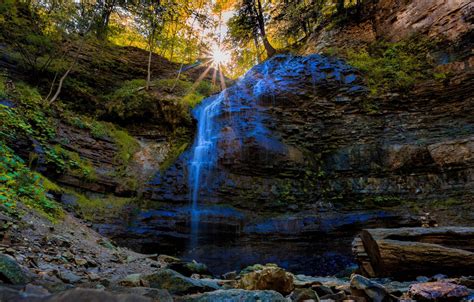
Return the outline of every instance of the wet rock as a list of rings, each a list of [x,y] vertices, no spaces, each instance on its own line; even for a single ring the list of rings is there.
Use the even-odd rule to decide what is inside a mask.
[[[286,295],[292,292],[294,288],[294,283],[293,285],[294,278],[292,274],[287,272],[283,269],[272,265],[268,265],[262,268],[242,275],[241,278],[237,284],[238,288],[249,290],[273,290],[281,293]]]
[[[409,297],[410,297],[418,301],[458,301],[465,297],[467,297],[470,293],[469,289],[464,286],[452,283],[440,281],[430,282],[415,284],[411,286],[408,293]]]
[[[171,269],[180,273],[188,277],[189,277],[194,274],[205,275],[209,275],[211,274],[208,268],[205,264],[199,263],[195,261],[189,262],[183,262],[179,261],[181,262],[175,262],[168,265],[167,268]]]
[[[342,291],[332,294],[323,296],[319,299],[322,301],[328,300],[331,301],[341,301],[346,299],[347,297],[346,293],[343,291]]]
[[[181,261],[181,259],[172,256],[166,255],[159,255],[157,259],[157,260],[163,268],[167,267],[172,264],[176,263],[180,263]]]
[[[432,279],[434,281],[439,281],[443,280],[447,278],[447,276],[443,274],[437,274],[433,276]],[[428,280],[426,281],[424,282],[426,282],[430,281]]]
[[[149,286],[153,288],[164,289],[168,290],[171,294],[188,294],[192,293],[210,291],[215,290],[220,288],[216,281],[212,280],[198,280],[187,277],[179,273],[169,269],[160,269],[152,274],[143,277],[148,283],[149,281]]]
[[[129,288],[124,288],[114,289],[113,292],[116,293],[127,294],[131,294],[148,298],[152,299],[153,301],[160,302],[173,302],[173,298],[167,290],[159,289],[144,287],[133,287]]]
[[[350,285],[352,293],[355,296],[363,297],[366,296],[375,302],[381,302],[388,298],[389,295],[385,287],[360,275],[356,274],[352,276]]]
[[[390,281],[392,282],[385,283],[383,284],[386,289],[390,294],[398,297],[409,291],[410,286],[415,282],[411,281],[400,282],[398,281]]]
[[[61,195],[61,202],[64,206],[66,208],[70,210],[71,210],[75,209],[78,205],[77,201],[78,197],[76,195],[64,193],[64,194]]]
[[[25,273],[16,261],[11,257],[0,253],[0,281],[10,284],[23,284],[27,282],[27,277]]]
[[[20,291],[9,288],[8,287],[0,286],[0,301],[16,301],[14,302],[22,301],[23,297],[22,298],[22,294]]]
[[[474,289],[474,276],[471,276],[467,277],[460,277],[457,281],[456,283],[467,287],[471,289]]]
[[[222,278],[225,280],[235,280],[237,277],[237,272],[233,271],[234,272],[229,272],[222,275]]]
[[[64,282],[72,284],[79,282],[82,278],[76,274],[70,271],[64,270],[59,273],[58,277]]]
[[[89,263],[88,262],[86,259],[80,258],[74,258],[74,261],[76,265],[80,266],[84,266]]]
[[[45,288],[44,287],[32,284],[27,284],[24,289],[24,293],[31,295],[33,295],[46,296],[50,294],[48,290]]]
[[[144,287],[148,286],[148,282],[143,279],[141,274],[132,274],[125,277],[125,278],[119,281],[119,283],[121,286],[130,287],[139,287],[144,286]]]
[[[416,281],[421,282],[426,282],[430,281],[430,278],[429,278],[425,276],[418,276],[416,279]]]
[[[299,288],[301,289],[295,289],[289,296],[290,300],[294,302],[303,302],[310,301],[319,302],[319,297],[316,292],[310,289],[303,289]]]
[[[310,288],[315,291],[318,296],[320,297],[328,295],[331,295],[335,293],[329,287],[322,285],[314,285]]]
[[[88,272],[87,275],[89,279],[89,280],[93,282],[98,281],[100,280],[100,276],[97,274],[93,272]]]
[[[50,237],[46,237],[45,239],[50,246],[59,247],[70,248],[72,245],[71,240],[63,236],[58,235],[54,235]]]
[[[296,275],[294,279],[294,283],[296,287],[310,287],[313,285],[323,285],[327,287],[331,287],[348,286],[349,282],[343,279],[336,278],[332,277],[317,277],[307,276],[300,274],[301,275]]]
[[[289,300],[284,297],[279,293],[274,291],[264,290],[266,291],[250,291],[239,289],[233,289],[229,290],[219,290],[202,294],[193,295],[184,297],[177,298],[175,301],[180,302],[223,302],[221,301],[230,302],[289,302]]]
[[[103,291],[102,290],[84,289],[77,288],[77,289],[68,290],[68,291],[54,295],[44,300],[44,302],[68,302],[72,301],[77,302],[149,302],[153,301],[149,298],[131,294],[114,294]]]

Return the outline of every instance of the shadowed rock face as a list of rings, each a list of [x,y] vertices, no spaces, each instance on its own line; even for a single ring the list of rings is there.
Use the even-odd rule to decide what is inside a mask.
[[[467,71],[445,83],[427,82],[402,96],[394,94],[376,98],[368,95],[358,72],[341,61],[317,55],[298,57],[281,55],[256,66],[235,84],[220,95],[209,98],[194,113],[198,119],[200,110],[218,98],[223,98],[210,118],[212,138],[215,145],[212,168],[201,172],[199,199],[199,243],[193,251],[187,249],[190,238],[190,216],[189,164],[193,150],[187,150],[170,169],[156,176],[145,195],[158,203],[149,205],[153,209],[128,218],[128,225],[112,229],[106,224],[97,227],[125,245],[150,253],[158,250],[205,262],[214,273],[221,273],[255,263],[275,262],[294,271],[315,274],[335,273],[351,262],[349,244],[353,235],[362,227],[416,225],[403,201],[407,199],[417,200],[421,206],[425,200],[455,197],[468,205],[472,202],[473,182],[472,142],[474,137],[473,102],[469,87],[473,78]],[[452,224],[472,218],[468,212],[453,210],[454,216],[445,212],[441,215]],[[377,104],[377,111],[369,113],[364,109],[367,102]],[[386,211],[370,211],[372,206],[396,206]],[[341,244],[333,244],[334,235]]]
[[[202,174],[200,198],[201,203],[214,203],[237,204],[244,208],[255,208],[254,202],[260,203],[259,207],[268,205],[271,209],[278,205],[275,201],[281,197],[282,186],[291,196],[292,181],[296,178],[303,178],[306,171],[318,170],[315,154],[300,142],[292,142],[290,138],[304,131],[306,120],[295,116],[291,122],[281,123],[278,115],[295,110],[304,112],[308,109],[297,108],[302,105],[301,100],[311,103],[316,95],[322,95],[334,102],[347,102],[350,96],[356,98],[366,91],[361,85],[362,82],[356,71],[342,62],[315,55],[305,57],[278,56],[252,69],[235,85],[216,96],[205,101],[201,106],[205,107],[216,98],[221,98],[218,112],[212,115],[211,120],[214,143],[217,147],[209,157],[215,157],[216,166]],[[191,159],[189,152],[182,156],[181,161],[162,175],[157,175],[150,189],[150,197],[155,200],[188,202],[189,198],[187,162]]]
[[[470,194],[473,190],[473,163],[472,156],[474,135],[473,110],[473,99],[466,87],[473,82],[468,73],[444,84],[426,83],[405,96],[395,95],[376,98],[367,95],[361,78],[355,70],[341,61],[317,55],[298,57],[281,55],[253,68],[233,86],[214,98],[223,98],[217,113],[212,116],[215,148],[216,165],[202,176],[199,204],[224,204],[251,211],[294,212],[317,209],[329,203],[353,207],[355,201],[378,195],[403,199],[445,198],[450,196]],[[187,164],[191,154],[187,151],[171,169],[157,176],[150,186],[148,196],[155,200],[188,203],[189,197]],[[374,103],[379,107],[376,112],[367,113],[364,107],[367,102]],[[211,97],[202,106],[214,101]]]

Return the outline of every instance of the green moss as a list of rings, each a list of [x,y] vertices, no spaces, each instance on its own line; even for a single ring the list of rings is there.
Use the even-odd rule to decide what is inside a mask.
[[[389,91],[396,90],[408,90],[418,81],[433,78],[435,77],[432,71],[433,66],[429,59],[430,50],[435,46],[436,42],[416,37],[394,43],[382,41],[378,41],[369,46],[367,50],[346,50],[345,53],[339,53],[347,58],[348,63],[364,72],[367,76],[367,83],[373,95]]]
[[[8,98],[8,95],[5,82],[5,78],[4,76],[0,76],[0,100],[2,100]]]
[[[109,114],[121,119],[126,119],[139,116],[149,109],[150,104],[153,100],[151,95],[143,89],[146,83],[145,80],[138,79],[127,81],[121,85],[122,86],[110,94],[105,96],[105,107]]]
[[[163,92],[172,93],[177,96],[183,96],[187,94],[192,88],[193,84],[190,82],[184,80],[168,79],[160,79],[153,82],[153,88]]]
[[[183,103],[192,108],[199,104],[205,98],[203,95],[196,93],[189,93],[181,99]]]
[[[165,159],[161,164],[160,166],[160,170],[163,171],[167,170],[178,158],[187,148],[189,144],[188,142],[184,142],[180,143],[176,143],[172,144],[172,147],[170,151],[167,155]]]
[[[139,144],[137,140],[133,137],[129,135],[126,131],[117,129],[112,129],[110,133],[111,136],[114,140],[119,148],[119,150],[115,159],[118,164],[122,166],[127,166],[130,161],[135,153],[139,150]]]
[[[94,167],[90,161],[85,159],[81,158],[78,153],[69,151],[67,152],[68,160],[68,165],[67,169],[70,174],[80,177],[82,179],[92,182],[98,179]]]
[[[7,283],[16,284],[14,285],[23,284],[28,283],[28,279],[21,267],[16,263],[13,258],[2,254],[0,254],[0,274],[2,277],[3,281],[7,280]]]
[[[41,214],[53,221],[62,216],[62,211],[56,202],[52,200],[46,195],[47,190],[44,186],[44,182],[41,175],[30,170],[26,166],[23,160],[14,154],[13,150],[9,148],[2,142],[0,142],[0,203],[6,208],[13,209],[17,209],[17,203],[20,202],[27,207],[36,209]]]
[[[122,198],[111,195],[100,198],[91,198],[79,193],[74,191],[68,190],[68,193],[76,197],[77,206],[77,210],[81,217],[89,221],[96,221],[105,218],[109,217],[114,218],[118,217],[126,206],[134,202],[131,198]]]
[[[57,193],[61,193],[65,190],[58,185],[50,180],[46,177],[42,176],[41,179],[41,184],[47,193],[48,192]]]

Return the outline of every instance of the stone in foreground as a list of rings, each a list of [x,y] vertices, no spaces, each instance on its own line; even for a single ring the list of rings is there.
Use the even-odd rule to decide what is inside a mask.
[[[26,275],[21,268],[14,259],[6,255],[0,254],[0,281],[11,284],[22,284],[26,283],[27,279]]]
[[[237,287],[242,289],[251,290],[273,290],[285,295],[286,295],[292,292],[294,288],[294,284],[293,282],[294,278],[292,274],[287,272],[281,268],[274,266],[268,265],[260,269],[244,274],[239,281]]]
[[[193,295],[179,298],[175,301],[182,302],[223,302],[221,301],[230,302],[288,302],[289,300],[283,297],[280,293],[273,291],[268,290],[262,291],[251,291],[239,289],[233,289],[229,290],[219,290],[202,294]]]
[[[366,296],[372,300],[370,301],[379,302],[386,301],[389,295],[385,287],[360,275],[356,274],[352,276],[350,285],[352,294],[355,296],[362,297]]]
[[[418,301],[458,301],[465,297],[467,297],[470,293],[469,289],[464,286],[452,283],[440,281],[430,282],[415,284],[411,286],[408,293],[410,297]]]
[[[160,269],[154,273],[143,277],[148,282],[150,287],[154,288],[163,289],[167,289],[170,293],[179,295],[186,294],[190,294],[200,292],[211,291],[219,289],[219,285],[215,281],[207,280],[199,280],[190,278],[183,275],[175,271],[168,269]]]

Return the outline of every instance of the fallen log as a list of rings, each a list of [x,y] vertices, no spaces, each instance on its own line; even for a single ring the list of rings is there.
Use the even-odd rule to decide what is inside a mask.
[[[380,229],[365,229],[353,240],[352,247],[355,258],[359,265],[360,272],[367,277],[392,277],[400,279],[407,279],[419,276],[431,276],[440,273],[452,276],[469,275],[474,274],[474,227],[448,227],[426,228],[419,227],[417,228]]]

